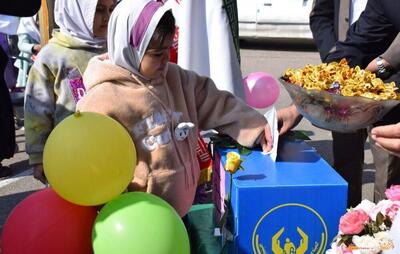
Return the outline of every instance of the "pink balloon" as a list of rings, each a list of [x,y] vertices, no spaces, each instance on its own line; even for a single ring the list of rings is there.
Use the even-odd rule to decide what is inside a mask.
[[[243,79],[245,96],[246,103],[250,106],[256,108],[265,108],[270,106],[275,103],[279,95],[280,89],[278,83],[274,77],[270,74],[261,72],[253,72]]]

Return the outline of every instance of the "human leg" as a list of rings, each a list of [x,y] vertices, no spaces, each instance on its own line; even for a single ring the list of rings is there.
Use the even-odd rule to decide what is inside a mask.
[[[15,141],[15,132],[13,110],[11,100],[8,88],[4,79],[3,75],[0,75],[0,142],[0,177],[7,176],[11,174],[11,170],[7,167],[2,167],[1,162],[3,159],[12,157],[14,153],[16,144]],[[3,74],[8,58],[4,52],[0,47],[0,74]]]
[[[364,158],[364,146],[367,135],[366,129],[362,129],[354,133],[344,133],[332,132],[333,146],[334,168],[348,183],[348,206],[354,207],[361,202],[362,188],[362,177]]]

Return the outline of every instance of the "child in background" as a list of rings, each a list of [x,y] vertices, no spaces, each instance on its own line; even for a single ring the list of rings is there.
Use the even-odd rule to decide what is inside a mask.
[[[80,98],[81,92],[84,88],[81,82],[79,88],[80,73],[84,72],[91,57],[106,51],[106,38],[108,21],[111,13],[116,4],[116,0],[56,0],[54,13],[56,23],[61,29],[53,31],[53,37],[46,46],[42,48],[30,70],[26,90],[25,105],[24,109],[25,119],[26,150],[29,155],[29,162],[33,167],[33,173],[35,178],[45,183],[46,179],[43,171],[42,160],[43,149],[47,138],[54,127],[62,120],[75,111],[76,101]]]
[[[22,18],[21,17],[19,26],[17,31],[18,37],[18,47],[20,51],[19,58],[15,61],[14,65],[19,69],[16,87],[20,87],[24,88],[26,85],[29,70],[33,62],[33,59],[41,49],[40,40],[40,33],[38,25],[38,15],[33,15],[35,16]]]
[[[232,137],[244,146],[262,145],[264,151],[270,151],[272,138],[269,127],[264,117],[228,92],[218,90],[209,78],[200,76],[193,72],[185,70],[169,62],[169,50],[172,44],[175,28],[175,20],[167,4],[151,0],[124,0],[115,9],[110,19],[108,31],[108,54],[92,58],[84,75],[84,82],[88,92],[77,105],[77,110],[97,112],[111,116],[125,126],[133,139],[137,149],[138,162],[133,180],[128,189],[132,191],[143,190],[161,197],[171,204],[182,217],[186,215],[193,202],[199,176],[199,166],[196,156],[197,134],[199,129],[207,130],[213,128]]]

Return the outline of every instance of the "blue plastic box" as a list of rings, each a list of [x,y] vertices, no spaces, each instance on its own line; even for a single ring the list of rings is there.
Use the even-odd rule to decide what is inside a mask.
[[[338,230],[339,218],[346,212],[347,194],[347,183],[335,171],[331,166],[318,155],[314,149],[303,142],[284,142],[279,149],[277,162],[273,162],[268,155],[264,155],[259,151],[254,151],[246,157],[242,156],[244,171],[238,171],[233,178],[231,203],[233,214],[233,242],[229,247],[229,253],[285,254],[290,253],[298,254],[309,253],[324,253],[329,247]],[[223,199],[229,190],[229,174],[222,169],[226,159],[226,153],[233,150],[229,149],[216,148],[214,157],[213,190],[213,198],[216,208],[216,217],[220,218],[223,211]]]

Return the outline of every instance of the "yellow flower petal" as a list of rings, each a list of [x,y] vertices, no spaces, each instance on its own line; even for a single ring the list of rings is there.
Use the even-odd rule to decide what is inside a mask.
[[[232,152],[228,152],[226,156],[227,160],[234,159],[240,159],[240,155],[238,153],[231,151]]]
[[[227,161],[225,165],[225,170],[231,173],[232,174],[236,172],[238,168],[236,166],[234,162],[228,161]]]
[[[239,168],[241,164],[240,156],[238,153],[234,152],[229,152],[226,157],[227,157],[227,159],[225,165],[225,170],[231,173],[232,174],[236,173],[236,172]]]

